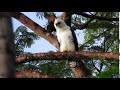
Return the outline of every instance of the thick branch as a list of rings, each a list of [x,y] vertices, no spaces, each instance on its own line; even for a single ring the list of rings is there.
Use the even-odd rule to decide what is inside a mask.
[[[12,17],[13,17],[19,21],[23,24],[25,25],[37,34],[39,35],[48,41],[52,44],[57,48],[59,49],[59,45],[56,37],[50,33],[48,32],[46,31],[48,30],[46,30],[36,23],[29,18],[23,14],[18,12],[14,12],[13,14],[13,12],[11,13]]]
[[[101,20],[112,21],[119,21],[119,18],[110,18],[98,16],[90,15],[86,13],[82,12],[75,12],[72,14],[76,14],[81,15],[85,17],[90,18]]]
[[[44,73],[41,73],[36,71],[25,69],[17,72],[16,73],[16,77],[19,78],[54,78],[52,77],[51,76]]]
[[[42,60],[56,60],[67,59],[65,60],[69,59],[73,60],[71,59],[77,60],[81,59],[85,60],[89,60],[94,58],[97,59],[112,60],[118,61],[120,59],[118,57],[120,56],[116,53],[108,52],[90,52],[82,51],[84,52],[77,51],[73,51],[75,52],[56,52],[44,53],[40,53],[30,54],[19,56],[16,57],[16,63],[26,62],[27,61]]]
[[[54,13],[52,11],[51,13],[53,14],[46,13],[48,12],[42,12],[44,13],[44,17],[48,20],[48,23],[53,22],[54,22],[54,21],[56,17]]]

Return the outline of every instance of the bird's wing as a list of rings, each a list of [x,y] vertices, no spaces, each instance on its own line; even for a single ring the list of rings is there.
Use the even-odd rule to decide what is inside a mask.
[[[77,38],[74,31],[72,30],[71,30],[73,38],[72,38],[75,45],[76,51],[78,51],[78,43]]]
[[[71,35],[68,36],[70,40],[74,42],[73,40],[73,36]]]
[[[61,44],[61,40],[58,36],[57,39],[59,43],[60,44]]]

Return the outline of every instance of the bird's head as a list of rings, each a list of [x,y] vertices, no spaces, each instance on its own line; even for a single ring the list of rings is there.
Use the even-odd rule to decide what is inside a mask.
[[[62,28],[66,26],[66,23],[64,22],[65,21],[59,18],[56,18],[54,22],[54,27],[57,28]]]

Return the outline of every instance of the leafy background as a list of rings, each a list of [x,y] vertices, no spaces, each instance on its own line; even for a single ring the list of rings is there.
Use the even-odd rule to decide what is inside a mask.
[[[111,21],[113,22],[102,20],[94,19],[87,25],[90,26],[83,29],[81,29],[81,27],[74,30],[82,30],[84,35],[84,43],[82,44],[79,43],[79,50],[82,51],[87,51],[106,52],[111,52],[118,53],[119,47],[119,23],[116,21]],[[68,61],[67,63],[65,60],[39,60],[41,61],[28,62],[18,65],[17,64],[16,71],[18,71],[22,69],[28,68],[35,71],[46,73],[54,77],[59,78],[75,78],[75,77],[74,73],[69,69]],[[117,78],[119,73],[119,62],[104,60],[97,59],[93,57],[93,59],[85,61],[87,60],[84,59],[82,60],[92,73],[92,78]],[[23,50],[27,47],[29,47],[30,48],[33,43],[34,45],[34,41],[40,39],[40,37],[32,32],[28,32],[27,28],[24,26],[20,26],[15,30],[14,34],[16,49],[16,55],[21,55],[27,53],[32,53],[30,52],[26,52]],[[73,26],[76,24],[80,25],[86,22],[90,22],[90,18],[87,18],[80,15],[76,15],[76,14],[72,16],[71,25]],[[119,17],[119,13],[117,12],[86,12],[89,14],[95,14],[98,16],[100,16],[108,18]],[[38,18],[39,19],[40,19],[44,18],[44,14],[40,13],[37,12],[36,14]],[[75,35],[79,36],[80,34],[78,33]],[[79,37],[78,39],[80,39]],[[47,26],[47,23],[46,24]]]

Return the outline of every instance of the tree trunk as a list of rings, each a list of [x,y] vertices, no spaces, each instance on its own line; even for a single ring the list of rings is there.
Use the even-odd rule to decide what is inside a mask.
[[[7,12],[1,12],[0,15],[0,78],[11,78],[15,77],[15,56],[14,43],[14,39],[13,35],[12,26],[11,18],[9,17],[9,13]]]
[[[90,78],[92,74],[91,73],[89,69],[88,71],[88,69],[80,59],[79,61],[76,62],[78,63],[76,67],[72,67],[70,68],[74,73],[77,79],[78,78]]]

